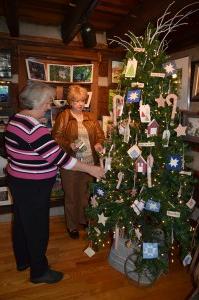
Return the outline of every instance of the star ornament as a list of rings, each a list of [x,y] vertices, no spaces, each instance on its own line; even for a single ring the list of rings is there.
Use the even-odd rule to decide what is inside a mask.
[[[108,218],[109,217],[105,217],[103,213],[99,214],[101,215],[98,214],[98,223],[100,223],[104,225],[104,227],[106,222]]]
[[[140,101],[141,91],[140,89],[136,89],[132,90],[129,90],[127,94],[127,103],[136,103]]]
[[[168,158],[168,162],[166,164],[166,169],[170,171],[180,171],[182,167],[182,157],[180,155],[176,154],[174,155],[170,155]]]
[[[155,99],[156,103],[157,101],[158,107],[165,107],[165,100],[162,95],[161,93],[160,97]]]
[[[178,159],[174,158],[171,158],[169,165],[172,167],[176,168],[178,164]]]
[[[176,65],[175,61],[172,61],[168,62],[164,64],[163,65],[164,70],[165,68],[166,76],[167,76],[171,75],[176,74]]]
[[[173,129],[176,131],[177,135],[177,137],[181,136],[185,136],[186,134],[186,132],[187,126],[182,126],[180,123],[177,128]]]

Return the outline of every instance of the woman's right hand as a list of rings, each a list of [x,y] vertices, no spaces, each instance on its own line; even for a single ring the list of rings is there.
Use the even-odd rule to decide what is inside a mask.
[[[71,142],[70,147],[73,151],[76,151],[77,149],[77,147],[75,143],[72,143]]]
[[[100,179],[104,177],[105,177],[105,172],[103,168],[98,166],[90,165],[89,164],[90,170],[88,173],[92,176],[98,179]]]

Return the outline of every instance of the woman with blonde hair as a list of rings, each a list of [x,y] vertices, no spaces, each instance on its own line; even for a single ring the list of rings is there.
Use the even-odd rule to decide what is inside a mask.
[[[52,132],[53,137],[64,150],[72,156],[87,164],[97,164],[98,160],[98,153],[102,152],[104,139],[105,139],[103,131],[100,126],[98,121],[95,118],[91,112],[83,111],[88,95],[87,89],[79,85],[72,85],[69,87],[67,99],[70,105],[71,109],[66,109],[61,113],[58,116],[55,122]],[[62,183],[65,195],[65,215],[68,233],[69,233],[70,237],[74,239],[79,238],[79,233],[78,229],[80,224],[86,225],[85,208],[87,208],[89,196],[88,191],[89,183],[92,181],[93,177],[88,174],[79,172],[72,172],[69,170],[63,170],[62,168],[61,173]]]

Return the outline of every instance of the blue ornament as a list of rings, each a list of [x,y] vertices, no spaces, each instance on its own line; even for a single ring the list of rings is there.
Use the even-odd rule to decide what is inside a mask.
[[[101,186],[97,184],[95,184],[93,190],[94,195],[96,195],[100,197],[104,197],[105,195],[105,191],[102,186]]]
[[[160,210],[160,203],[155,201],[151,199],[150,199],[146,202],[145,206],[145,210],[156,212],[159,212]]]
[[[153,259],[158,258],[158,243],[143,243],[143,258],[146,259]]]
[[[166,164],[166,169],[170,171],[181,171],[182,167],[182,156],[177,154],[173,155],[169,155],[168,157],[168,160]]]
[[[134,90],[130,90],[127,92],[126,101],[128,103],[136,103],[140,102],[141,96],[141,89],[132,89]]]

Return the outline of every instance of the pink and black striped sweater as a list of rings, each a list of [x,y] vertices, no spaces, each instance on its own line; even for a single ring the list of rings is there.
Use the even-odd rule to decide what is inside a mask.
[[[11,176],[24,179],[39,180],[51,178],[56,176],[58,167],[62,167],[66,169],[71,169],[75,165],[77,160],[62,150],[52,138],[47,127],[46,127],[37,120],[29,116],[27,116],[17,113],[11,119],[8,124],[5,134],[5,144],[8,157],[8,162],[7,171]]]

